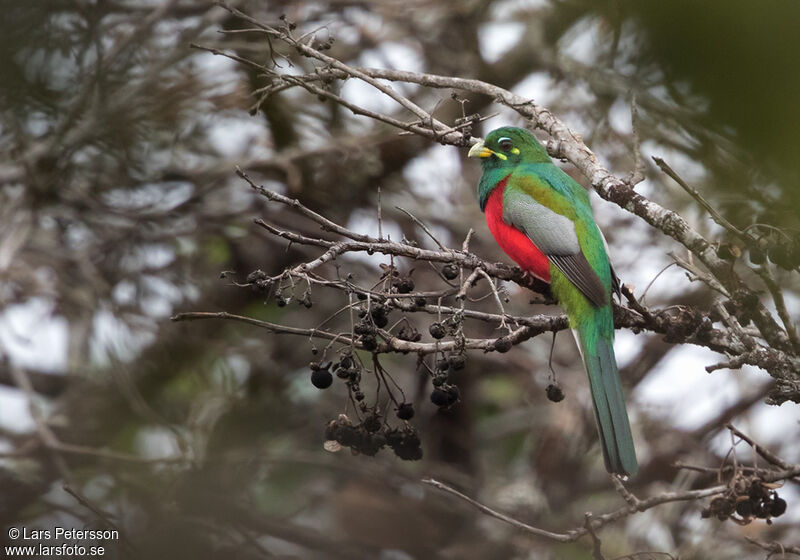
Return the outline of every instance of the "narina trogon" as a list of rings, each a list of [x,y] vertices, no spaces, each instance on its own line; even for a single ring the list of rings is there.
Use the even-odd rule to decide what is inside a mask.
[[[553,163],[547,152],[531,133],[521,128],[501,127],[470,148],[469,157],[481,157],[483,173],[478,186],[478,198],[491,232],[504,252],[524,270],[549,283],[554,296],[566,311],[588,374],[596,418],[607,471],[623,475],[634,475],[638,468],[630,426],[613,347],[614,333],[611,297],[619,285],[608,258],[604,239],[595,222],[587,191]]]

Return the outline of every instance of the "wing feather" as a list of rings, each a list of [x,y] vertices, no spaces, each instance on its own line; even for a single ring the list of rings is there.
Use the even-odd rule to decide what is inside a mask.
[[[503,220],[523,232],[549,259],[593,304],[599,307],[608,304],[608,298],[606,288],[585,257],[580,246],[573,222],[568,217],[561,215],[540,203],[523,191],[515,189],[504,192]]]
[[[585,257],[582,252],[572,255],[547,255],[551,261],[595,306],[600,307],[609,304],[606,290],[602,282],[593,269]]]

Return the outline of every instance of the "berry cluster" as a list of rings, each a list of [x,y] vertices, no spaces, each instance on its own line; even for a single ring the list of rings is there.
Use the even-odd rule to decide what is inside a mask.
[[[429,327],[429,333],[434,339],[439,340],[449,335],[453,335],[457,334],[461,326],[461,318],[455,315],[440,322],[439,321],[431,323]]]
[[[448,280],[453,280],[457,278],[459,274],[459,269],[456,265],[452,264],[447,264],[442,267],[441,272],[443,277]]]
[[[389,310],[382,302],[374,305],[369,309],[361,309],[358,314],[361,320],[353,326],[353,333],[358,336],[358,341],[366,351],[374,351],[378,348],[377,329],[385,327],[389,321]]]
[[[312,362],[309,366],[311,370],[311,382],[316,388],[325,389],[332,384],[333,374],[345,381],[353,401],[357,402],[358,423],[354,423],[349,417],[343,414],[328,424],[325,431],[326,441],[350,448],[353,452],[373,456],[386,446],[392,449],[397,456],[406,460],[419,460],[422,456],[421,442],[416,430],[406,422],[413,418],[415,413],[413,404],[404,401],[398,402],[390,390],[389,397],[396,405],[396,417],[404,422],[401,428],[394,428],[389,425],[386,418],[377,405],[369,406],[365,400],[365,395],[360,386],[362,375],[366,370],[357,358],[348,349],[342,352],[338,360],[334,362]],[[385,381],[388,374],[374,357],[375,374]],[[386,382],[383,387],[388,391]]]
[[[383,271],[381,278],[385,291],[389,293],[408,294],[414,291],[415,284],[412,278],[413,269],[407,273],[403,273],[392,265],[381,264],[380,266]]]
[[[308,365],[311,370],[311,381],[313,385],[319,389],[325,389],[331,386],[333,379],[332,371],[340,379],[344,380],[354,399],[359,402],[364,400],[364,394],[360,388],[360,383],[362,376],[362,368],[349,351],[345,351],[341,356],[339,360],[335,362],[312,362]]]
[[[308,309],[313,306],[310,292],[307,288],[300,297],[296,297],[291,286],[285,286],[281,280],[269,277],[266,273],[260,270],[255,270],[248,275],[246,279],[246,285],[249,285],[255,292],[269,294],[274,288],[274,296],[278,307],[284,307],[293,300]],[[286,290],[290,292],[288,295],[285,294]]]
[[[432,383],[434,387],[431,393],[430,398],[431,402],[442,409],[446,409],[457,403],[460,399],[460,393],[458,387],[449,382],[450,373],[464,369],[466,362],[464,353],[455,353],[443,357],[437,360],[435,372],[433,372]]]
[[[392,291],[401,294],[408,294],[414,291],[415,284],[410,274],[406,275],[402,275],[395,269],[393,269],[391,275],[391,281]]]
[[[724,300],[723,305],[726,311],[737,318],[743,327],[752,323],[753,319],[758,314],[759,299],[757,294],[743,290],[737,290],[732,295],[732,299]],[[713,322],[723,319],[717,309],[712,309],[709,315],[709,319]]]
[[[352,326],[353,338],[359,347],[371,353],[373,368],[364,366],[362,355],[353,351],[353,345],[340,349],[337,358],[325,362],[326,347],[322,359],[309,364],[311,384],[318,389],[326,389],[332,386],[335,376],[344,381],[348,389],[350,401],[356,409],[348,416],[343,414],[328,423],[325,431],[326,447],[332,450],[348,447],[355,453],[373,456],[387,446],[401,459],[418,461],[422,456],[420,439],[415,428],[408,423],[415,415],[414,406],[406,400],[402,390],[379,362],[380,353],[385,351],[380,341],[385,329],[401,340],[419,342],[423,336],[405,316],[393,321],[390,314],[399,311],[411,311],[427,305],[426,297],[414,293],[415,284],[411,276],[412,272],[404,273],[389,265],[382,265],[381,286],[368,289],[354,288],[351,293],[358,299],[353,309],[359,317]],[[453,373],[463,369],[467,361],[463,347],[447,353],[439,354],[434,367],[424,365],[432,377],[433,388],[430,395],[431,402],[441,409],[447,409],[460,401],[459,388],[452,381]],[[309,307],[311,303],[308,288],[301,299],[294,296],[295,283],[282,277],[270,277],[258,269],[248,276],[247,283],[255,292],[271,294],[281,307],[294,300]],[[435,341],[450,336],[463,341],[462,325],[464,316],[457,313],[430,324],[429,331]],[[394,404],[396,416],[403,424],[399,427],[392,427],[378,404],[382,392],[387,392],[389,401]],[[360,385],[365,374],[375,375],[379,395],[372,404]],[[448,264],[441,268],[441,275],[448,280],[455,280],[461,272],[457,266]],[[500,337],[494,341],[494,350],[505,353],[514,345],[509,337]]]
[[[776,265],[786,270],[792,270],[800,265],[800,248],[797,244],[784,241],[772,243],[762,243],[764,238],[759,240],[758,248],[750,248],[749,253],[749,257],[751,262],[758,265],[763,264],[767,258]]]
[[[750,262],[756,265],[763,265],[768,258],[772,263],[788,271],[800,267],[800,245],[783,235],[774,231],[770,234],[758,237],[758,241],[747,249]],[[721,243],[717,249],[717,253],[720,258],[732,261],[741,257],[743,253],[741,248],[731,243]]]
[[[344,447],[348,447],[354,452],[369,456],[373,456],[384,447],[388,446],[400,458],[404,460],[418,460],[422,458],[421,442],[415,428],[407,424],[400,428],[392,428],[385,424],[377,411],[371,411],[357,426],[345,415],[341,415],[327,425],[325,432],[326,440],[335,442]],[[413,409],[409,403],[402,403],[398,409],[398,417],[403,410],[406,415],[409,411],[413,417]]]
[[[772,485],[756,480],[748,481],[742,480],[723,496],[712,499],[708,507],[701,512],[703,518],[715,517],[722,521],[730,519],[739,524],[744,525],[748,524],[755,519],[765,519],[767,523],[771,524],[771,520],[784,514],[787,507],[786,501],[780,497]]]

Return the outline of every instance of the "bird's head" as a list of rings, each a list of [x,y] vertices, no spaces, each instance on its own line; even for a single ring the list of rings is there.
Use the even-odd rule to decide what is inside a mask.
[[[530,132],[524,129],[515,127],[501,127],[490,132],[485,139],[473,145],[468,153],[468,157],[477,157],[482,159],[483,169],[512,168],[522,163],[544,163],[552,161],[544,148]]]

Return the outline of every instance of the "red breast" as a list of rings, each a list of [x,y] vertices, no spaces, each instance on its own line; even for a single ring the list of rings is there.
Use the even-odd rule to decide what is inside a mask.
[[[497,184],[490,194],[484,211],[489,229],[502,250],[524,270],[546,282],[550,282],[549,260],[527,236],[519,230],[503,221],[503,193],[506,187],[508,176]]]

